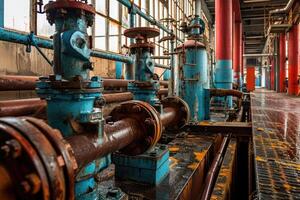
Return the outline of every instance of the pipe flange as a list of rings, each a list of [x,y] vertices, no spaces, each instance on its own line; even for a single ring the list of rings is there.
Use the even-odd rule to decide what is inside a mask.
[[[78,16],[85,15],[88,23],[87,24],[88,26],[92,26],[94,21],[94,17],[96,12],[95,8],[91,5],[78,1],[72,1],[66,0],[68,1],[51,1],[47,4],[46,4],[44,9],[47,14],[47,19],[51,25],[53,24],[56,18],[60,18],[65,17],[68,12],[72,13],[73,14],[77,14]]]
[[[134,27],[136,28],[131,28],[124,31],[124,35],[125,37],[134,38],[144,38],[142,39],[152,38],[156,37],[160,35],[160,33],[159,29],[150,27]]]
[[[63,141],[60,132],[51,128],[41,120],[39,120],[32,118],[0,118],[0,143],[2,156],[0,161],[7,170],[15,183],[18,198],[21,198],[25,196],[30,197],[30,199],[74,199],[74,188],[73,176],[69,177],[74,173],[74,166],[72,162],[68,163],[70,160],[74,160],[69,151],[65,151],[63,145],[59,140]],[[53,137],[49,141],[48,136]]]
[[[169,131],[176,130],[177,130],[183,127],[189,122],[190,118],[190,110],[188,104],[182,99],[176,96],[169,96],[171,97],[167,97],[162,100],[161,101],[162,104],[164,108],[167,107],[172,107],[178,110],[177,112],[178,114],[176,120],[174,120],[167,128],[166,126],[166,130],[171,130]]]
[[[141,154],[151,149],[156,145],[159,140],[161,136],[162,130],[162,124],[160,119],[159,114],[154,107],[147,103],[142,101],[132,100],[133,101],[125,102],[114,109],[111,113],[111,120],[115,122],[127,118],[131,118],[139,122],[141,128],[144,135],[141,140],[137,140],[128,146],[120,150],[121,153],[128,155],[136,155]]]

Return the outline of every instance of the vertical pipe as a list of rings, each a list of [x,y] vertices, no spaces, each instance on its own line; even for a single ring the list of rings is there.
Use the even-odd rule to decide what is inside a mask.
[[[233,79],[232,70],[232,20],[233,5],[232,7],[232,0],[215,0],[215,7],[216,41],[216,61],[215,80],[215,84],[217,88],[232,89],[232,83]],[[232,105],[232,97],[226,99],[229,107],[233,106]]]
[[[275,89],[274,79],[275,77],[275,71],[274,67],[275,69],[274,62],[274,57],[272,57],[270,63],[271,61],[270,72],[270,89],[273,90]]]
[[[122,75],[122,62],[120,62],[116,61],[115,63],[115,67],[116,79],[122,79],[123,78]]]
[[[197,15],[201,17],[201,8],[202,10],[201,5],[201,0],[195,0],[195,15]]]
[[[130,80],[134,79],[134,64],[126,64],[125,71],[125,76],[126,80]],[[134,28],[136,25],[136,14],[134,10],[130,10],[129,8],[129,26],[130,28]],[[134,38],[130,38],[130,45],[134,43]],[[134,55],[131,55],[133,59],[136,59],[132,56]],[[133,63],[135,63],[134,61]]]
[[[234,79],[233,79],[236,84],[239,84],[240,74],[240,54],[241,50],[240,47],[241,47],[240,43],[240,39],[241,23],[239,22],[235,22],[234,29],[234,35],[233,50],[234,48],[233,57],[233,73]]]
[[[4,0],[0,0],[0,27],[3,28],[4,26]]]
[[[299,41],[297,27],[298,29],[297,25],[294,25],[291,29],[289,33],[288,46],[288,90],[288,94],[291,95],[295,95],[297,94],[298,84],[297,78],[298,72],[297,50]]]
[[[280,36],[280,40],[279,49],[280,47],[279,54],[279,60],[280,64],[279,74],[280,72],[279,81],[279,92],[285,92],[285,85],[286,69],[286,38],[285,33],[281,33]]]
[[[175,65],[175,53],[174,55],[175,48],[174,50],[175,46],[174,47],[175,43],[175,40],[171,40],[170,42],[171,48],[171,57],[170,61],[171,65],[171,78],[169,82],[169,96],[171,96],[175,95],[175,79],[176,75],[175,72],[176,74]]]
[[[242,41],[241,44],[242,42],[241,57],[241,71],[240,69],[241,73],[241,82],[243,85],[244,81],[244,59],[243,55],[245,50],[245,42],[242,37]]]

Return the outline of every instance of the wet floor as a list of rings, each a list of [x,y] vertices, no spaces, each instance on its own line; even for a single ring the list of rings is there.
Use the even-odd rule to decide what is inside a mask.
[[[251,103],[253,126],[253,135],[255,159],[255,163],[257,174],[258,199],[300,199],[300,98],[288,96],[287,95],[260,89],[251,94]]]

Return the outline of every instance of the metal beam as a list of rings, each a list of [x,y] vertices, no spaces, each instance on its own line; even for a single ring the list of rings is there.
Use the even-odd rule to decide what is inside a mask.
[[[0,28],[4,27],[4,0],[0,0]]]

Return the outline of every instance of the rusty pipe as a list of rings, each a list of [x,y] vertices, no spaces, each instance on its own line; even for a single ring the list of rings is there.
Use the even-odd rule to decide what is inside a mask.
[[[30,99],[10,100],[4,101],[0,101],[0,117],[9,116],[20,116],[33,115],[39,112],[45,112],[46,110],[46,101],[42,100],[38,98],[34,98]]]
[[[222,96],[220,97],[227,96],[234,96],[240,98],[244,97],[243,96],[243,92],[237,91],[239,90],[225,89],[210,89],[210,94],[211,98],[213,96]]]
[[[163,109],[163,112],[160,117],[161,121],[163,125],[164,126],[168,126],[177,119],[176,115],[177,113],[177,109],[173,107],[167,107]]]
[[[28,76],[8,75],[0,75],[0,91],[6,91],[27,90],[35,90],[36,86],[36,82],[40,79],[36,76]],[[104,89],[111,88],[127,88],[128,83],[133,81],[133,80],[113,79],[103,79],[103,85]],[[161,86],[165,87],[169,86],[167,81],[160,81]]]
[[[104,98],[106,103],[110,103],[121,102],[131,100],[133,99],[133,94],[130,92],[123,92],[121,93],[115,93],[107,94],[103,94],[103,98]]]
[[[132,118],[128,117],[113,123],[109,123],[104,126],[104,135],[103,141],[99,142],[98,133],[96,132],[93,134],[81,134],[70,137],[66,139],[73,149],[75,158],[79,167],[80,168],[84,166],[90,162],[98,158],[114,152],[127,147],[129,144],[147,137],[145,129],[145,125],[139,122],[136,118]],[[166,127],[173,123],[176,119],[177,109],[172,107],[168,107],[164,109],[164,113],[161,117],[162,125]],[[138,154],[137,152],[131,152],[132,156]]]
[[[72,136],[66,139],[71,146],[73,150],[75,158],[79,167],[79,169],[83,167],[90,162],[96,159],[104,156],[110,153],[112,153],[123,148],[127,146],[135,140],[140,139],[143,135],[142,131],[141,126],[135,119],[127,118],[116,122],[112,124],[106,124],[104,128],[105,132],[104,138],[100,141],[97,133],[93,134],[83,134]]]
[[[220,166],[223,160],[224,154],[225,154],[227,145],[230,139],[229,140],[229,136],[225,136],[222,141],[221,145],[217,153],[217,154],[213,160],[211,167],[210,167],[207,175],[205,181],[204,185],[205,185],[201,198],[201,200],[206,200],[210,199],[211,193],[213,189],[215,181],[219,171]]]
[[[29,99],[9,100],[4,101],[0,101],[0,117],[11,116],[26,116],[33,115],[37,113],[44,113],[46,112],[46,108],[47,102],[38,98],[33,98]],[[111,104],[109,103],[113,103],[127,101],[134,99],[132,93],[128,92],[123,92],[121,93],[113,93],[103,94],[103,97],[106,103]]]

